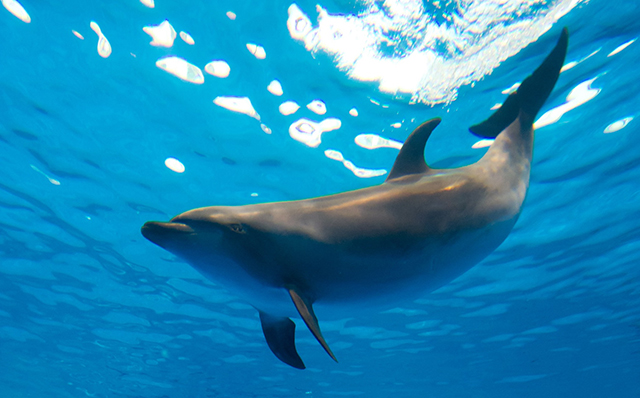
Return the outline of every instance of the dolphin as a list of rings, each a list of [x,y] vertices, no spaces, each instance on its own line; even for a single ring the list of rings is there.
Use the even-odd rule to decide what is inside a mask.
[[[475,164],[453,169],[433,169],[425,163],[424,149],[430,134],[440,122],[438,118],[427,121],[414,130],[403,145],[385,182],[377,186],[311,199],[240,206],[218,206],[199,208],[182,213],[168,222],[146,222],[141,231],[145,238],[184,259],[204,275],[246,300],[257,309],[267,344],[278,359],[295,368],[304,369],[304,364],[295,347],[295,323],[289,318],[299,316],[332,359],[337,360],[322,334],[313,304],[341,306],[351,302],[388,303],[437,289],[465,272],[495,250],[508,236],[519,216],[528,190],[534,134],[533,121],[555,85],[564,62],[568,43],[568,33],[566,27],[554,48],[542,63],[487,120],[469,128],[473,134],[495,140],[484,156]]]

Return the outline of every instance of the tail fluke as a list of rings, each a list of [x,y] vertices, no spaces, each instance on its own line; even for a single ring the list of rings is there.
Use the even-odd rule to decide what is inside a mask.
[[[483,138],[494,138],[507,127],[522,113],[521,123],[533,124],[535,118],[555,86],[565,59],[568,43],[568,31],[565,26],[555,47],[538,68],[528,77],[523,81],[517,91],[509,96],[500,108],[485,121],[469,128],[472,133]]]

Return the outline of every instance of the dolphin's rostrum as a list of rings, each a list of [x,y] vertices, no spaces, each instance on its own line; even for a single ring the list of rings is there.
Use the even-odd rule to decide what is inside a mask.
[[[369,303],[378,300],[392,300],[399,291],[402,297],[431,291],[449,282],[483,259],[504,241],[518,218],[528,189],[533,145],[533,121],[554,87],[563,64],[568,42],[568,32],[564,29],[553,51],[490,118],[470,129],[475,135],[496,138],[488,151],[478,162],[461,168],[440,170],[430,168],[424,161],[424,149],[428,138],[441,119],[432,119],[419,126],[405,142],[385,183],[364,189],[305,200],[230,207],[218,206],[195,209],[178,215],[169,222],[147,222],[142,228],[142,234],[151,241],[186,260],[203,274],[244,298],[257,309],[268,346],[279,359],[296,368],[303,369],[304,365],[295,348],[295,325],[289,317],[299,315],[328,354],[335,359],[321,332],[313,307],[314,303],[329,304],[360,300]]]

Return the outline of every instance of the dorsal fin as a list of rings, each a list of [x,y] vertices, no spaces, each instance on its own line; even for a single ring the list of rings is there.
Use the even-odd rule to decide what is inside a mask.
[[[300,315],[311,332],[324,349],[334,361],[338,362],[321,333],[319,325],[310,301],[305,296],[298,293],[297,289],[293,287],[289,287],[288,290],[291,297]]]
[[[429,170],[424,158],[424,152],[426,143],[432,132],[442,119],[435,118],[425,122],[415,129],[407,139],[403,145],[386,180],[387,181],[407,175],[414,174],[423,173]]]
[[[566,56],[568,41],[568,31],[565,26],[554,48],[536,70],[522,82],[517,91],[509,96],[500,108],[485,121],[469,128],[472,133],[483,138],[494,138],[509,126],[517,117],[521,115],[521,123],[532,125],[535,117],[549,96],[557,81]]]

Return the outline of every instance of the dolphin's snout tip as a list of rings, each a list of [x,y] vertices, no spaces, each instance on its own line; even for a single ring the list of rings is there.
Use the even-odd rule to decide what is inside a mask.
[[[174,222],[162,222],[148,221],[141,228],[141,232],[144,237],[150,241],[160,246],[164,247],[166,242],[174,239],[178,236],[190,234],[194,232],[194,230],[186,224]]]

